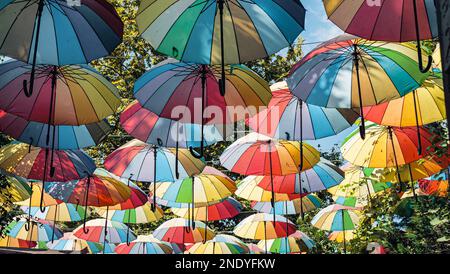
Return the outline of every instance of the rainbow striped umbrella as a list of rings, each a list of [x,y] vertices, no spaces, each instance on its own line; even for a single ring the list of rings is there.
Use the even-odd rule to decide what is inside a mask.
[[[272,200],[276,203],[278,201],[289,201],[300,198],[300,194],[290,194],[267,191],[262,188],[258,186],[257,176],[248,176],[238,183],[238,187],[235,193],[237,197],[250,201],[263,202],[271,202]],[[305,196],[306,194],[301,195]]]
[[[1,237],[0,238],[0,247],[18,248],[29,249],[34,247],[38,244],[36,242],[19,239],[14,238],[9,236],[3,236]]]
[[[171,243],[184,244],[190,243],[203,242],[214,238],[215,233],[202,222],[196,221],[195,222],[194,228],[190,228],[191,224],[188,220],[180,218],[174,218],[162,224],[153,232],[153,236],[159,240]]]
[[[258,213],[249,216],[243,220],[234,228],[233,233],[238,236],[242,238],[250,239],[255,240],[265,240],[278,238],[283,237],[287,237],[292,234],[296,231],[296,226],[290,221],[286,218],[279,215],[275,215],[275,220],[272,215],[263,213]],[[265,249],[266,253],[268,252],[267,246]]]
[[[232,235],[224,234],[217,234],[214,238],[213,240],[219,242],[225,242],[239,245],[246,253],[250,253],[250,250],[247,244],[246,244],[238,238]]]
[[[106,251],[105,245],[113,243],[121,243],[125,242],[128,236],[132,240],[136,240],[136,236],[132,233],[128,233],[128,227],[121,223],[113,221],[109,221],[104,219],[94,219],[87,222],[86,226],[88,229],[87,234],[83,225],[73,230],[73,236],[84,240],[93,242],[102,243],[103,241],[103,253],[107,252]]]
[[[227,94],[222,97],[217,80],[219,73],[218,68],[190,63],[180,63],[170,59],[157,65],[136,81],[134,88],[134,95],[143,107],[162,117],[186,123],[201,124],[201,140],[203,140],[205,124],[228,124],[245,118],[242,109],[249,111],[248,115],[255,115],[260,107],[265,106],[269,103],[271,96],[269,85],[259,76],[248,68],[242,65],[233,65],[226,68],[229,72],[226,76]],[[200,159],[203,155],[204,149],[203,141],[200,145]],[[214,109],[214,118],[206,112]]]
[[[52,225],[38,221],[21,218],[20,219],[11,221],[6,228],[8,232],[7,236],[31,242],[48,242],[52,240],[52,238],[57,239],[62,238],[63,234],[58,228],[54,228]]]
[[[240,213],[242,209],[242,205],[238,201],[231,197],[228,197],[220,202],[206,206],[200,207],[195,207],[193,211],[193,217],[195,220],[208,221],[215,221],[234,218],[236,216]],[[185,219],[189,219],[192,212],[191,212],[188,204],[179,204],[179,207],[172,207],[171,210],[174,214],[180,217]]]
[[[195,244],[188,249],[185,253],[190,254],[248,254],[248,248],[244,248],[237,243],[217,241],[214,237],[214,239],[208,241],[204,243],[200,242]]]
[[[119,244],[115,249],[115,253],[120,254],[172,254],[173,252],[172,248],[167,244],[157,239],[150,235],[151,236],[140,236],[135,240],[128,245],[125,243]]]
[[[40,0],[36,1],[4,0],[0,6],[0,23],[3,27],[0,31],[0,53],[32,64],[31,82],[30,87],[24,90],[28,97],[32,95],[36,64],[66,65],[73,64],[86,64],[95,59],[109,55],[122,40],[123,30],[123,23],[113,7],[106,1],[82,1],[74,5],[67,1],[57,0]]]
[[[416,41],[420,48],[420,41],[436,38],[438,35],[438,27],[435,3],[433,0],[418,0],[410,1],[406,0],[392,1],[380,1],[375,5],[367,1],[356,2],[348,0],[323,0],[328,17],[332,21],[340,28],[346,32],[366,39],[373,40],[399,42]],[[430,57],[428,68],[423,68],[422,62],[419,68],[425,72],[431,68],[432,60]],[[420,57],[421,51],[418,52]]]
[[[319,229],[329,231],[352,231],[356,229],[359,223],[360,218],[355,208],[338,205],[331,205],[318,212],[312,220],[311,223],[313,226]],[[344,237],[344,254],[346,251],[346,240]]]
[[[151,144],[174,148],[179,147],[184,148],[195,147],[201,147],[201,126],[197,124],[185,123],[170,119],[159,117],[154,113],[142,107],[138,101],[133,101],[122,113],[120,117],[120,122],[123,128],[132,136],[146,143]],[[210,125],[205,125],[203,140],[205,147],[224,140],[224,135],[220,126]]]
[[[286,82],[280,82],[271,86],[273,96],[267,108],[251,118],[247,120],[247,124],[256,132],[278,139],[283,139],[300,141],[307,140],[314,140],[324,138],[335,135],[352,126],[359,116],[356,112],[350,109],[342,109],[324,108],[307,104],[301,101],[290,92]]]
[[[72,204],[61,203],[56,205],[46,206],[44,212],[40,212],[39,207],[33,207],[30,209],[31,215],[34,218],[56,222],[74,222],[83,220],[85,215],[85,209],[76,205]],[[29,211],[28,206],[21,206],[21,210],[25,213]]]
[[[80,126],[71,126],[67,125],[49,126],[51,127],[50,131],[55,131],[55,136],[49,140],[49,144],[46,141],[49,124],[28,121],[20,117],[5,112],[0,109],[0,131],[8,135],[21,142],[44,148],[53,148],[58,150],[79,149],[97,145],[110,133],[111,128],[107,121],[103,120],[99,122]]]
[[[416,89],[428,78],[429,73],[422,73],[417,66],[417,51],[413,45],[369,41],[345,34],[320,45],[299,62],[291,71],[287,82],[292,93],[306,103],[329,108],[360,108],[379,104],[399,98]],[[363,115],[361,121],[361,136],[364,137],[365,127]]]
[[[281,201],[275,202],[275,208],[268,202],[252,202],[251,206],[253,209],[263,213],[272,214],[275,212],[280,215],[295,215],[305,213],[321,207],[321,200],[317,196],[313,195],[307,195],[301,198],[303,199],[298,198],[290,201]]]
[[[32,193],[32,189],[28,184],[25,179],[17,176],[7,176],[2,174],[0,169],[0,175],[1,179],[5,179],[8,183],[4,188],[5,191],[8,195],[8,197],[4,197],[3,195],[0,195],[0,203],[7,203],[6,199],[11,202],[15,203],[24,201],[30,199]]]
[[[283,176],[274,176],[273,181],[274,190],[276,193],[297,194],[303,194],[322,191],[323,190],[328,189],[341,183],[344,178],[344,172],[336,166],[322,157],[320,161],[310,169],[302,172],[300,177],[298,174],[294,174]],[[272,191],[272,185],[268,176],[253,176],[254,180],[258,181],[256,185],[268,191]]]
[[[86,241],[82,239],[75,238],[71,233],[65,233],[63,237],[59,239],[54,242],[47,243],[47,247],[51,250],[66,251],[73,251],[86,252],[92,254],[98,253],[104,248],[101,244],[93,242]]]
[[[109,207],[107,212],[106,208],[102,208],[96,209],[97,213],[103,218],[107,218],[110,220],[126,224],[141,224],[155,222],[159,220],[164,214],[163,210],[157,206],[154,212],[151,209],[150,203],[148,202],[141,206],[131,209],[118,210],[110,209],[115,207]]]
[[[29,186],[32,191],[30,197],[23,201],[15,203],[23,207],[27,207],[27,212],[29,220],[34,214],[32,214],[32,209],[42,207],[42,209],[38,212],[42,213],[46,212],[48,207],[57,205],[63,202],[60,200],[56,199],[47,193],[45,191],[40,183],[31,182],[31,186]]]
[[[205,165],[203,161],[192,156],[188,149],[173,149],[161,148],[156,146],[152,146],[135,139],[120,147],[109,155],[105,160],[104,164],[106,169],[120,177],[143,182],[175,182],[178,178],[183,179],[201,173]],[[153,192],[156,193],[156,184],[153,184]],[[156,194],[154,198],[152,205],[156,205]]]
[[[147,39],[156,51],[176,58],[183,61],[204,64],[222,64],[221,80],[226,78],[225,64],[240,64],[269,56],[292,44],[304,28],[306,11],[299,0],[254,1],[236,0],[238,1],[218,0],[197,1],[193,0],[181,1],[153,1],[147,0],[141,2],[137,17],[137,22],[140,33],[143,38]],[[225,90],[224,80],[221,90]]]
[[[27,120],[52,125],[84,125],[98,122],[115,113],[121,103],[117,88],[93,68],[87,65],[77,65],[58,67],[41,65],[36,68],[35,92],[29,99],[23,91],[23,81],[30,77],[31,66],[18,61],[10,61],[0,65],[0,93],[2,97],[0,108],[8,113]]]
[[[266,240],[261,240],[258,244],[259,248],[263,249],[267,246],[269,253],[289,254],[302,253],[307,252],[315,246],[315,244],[313,240],[301,231],[297,231],[288,237]]]

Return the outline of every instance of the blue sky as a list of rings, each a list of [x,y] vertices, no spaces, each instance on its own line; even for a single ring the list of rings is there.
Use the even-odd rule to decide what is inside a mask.
[[[305,30],[301,35],[304,39],[305,44],[303,47],[304,53],[306,54],[317,46],[317,42],[320,43],[333,38],[344,33],[328,19],[321,0],[303,0],[302,2],[307,11]],[[339,135],[315,141],[308,142],[316,147],[320,144],[322,151],[327,151],[335,144],[341,145],[342,141],[357,127],[353,127],[340,133]],[[313,44],[307,44],[309,43],[315,43]]]

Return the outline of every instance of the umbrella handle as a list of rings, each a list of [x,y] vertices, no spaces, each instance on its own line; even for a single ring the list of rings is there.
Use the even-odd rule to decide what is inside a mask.
[[[423,73],[427,73],[431,68],[433,61],[433,60],[432,56],[428,55],[428,62],[426,67],[423,66],[422,53],[419,23],[418,17],[417,6],[416,0],[413,0],[413,5],[415,24],[416,36],[418,59],[419,70]]]
[[[86,228],[86,224],[88,208],[88,197],[91,177],[89,175],[86,187],[85,200],[85,209],[83,221],[83,230],[84,234],[88,234],[90,229]],[[78,201],[79,203],[79,200]]]
[[[130,229],[128,225],[127,230],[126,242],[127,246],[130,246],[131,242],[130,244],[129,237],[129,231]]]
[[[226,87],[225,66],[225,59],[224,38],[224,26],[223,22],[224,12],[224,0],[219,0],[218,3],[219,12],[220,16],[220,28],[221,42],[220,40],[221,46],[221,79],[218,81],[220,93],[223,96],[225,96],[226,91]]]
[[[44,180],[42,183],[41,195],[40,200],[40,210],[43,214],[44,213],[46,209],[43,205],[44,205],[43,203],[43,199],[45,192],[44,190],[45,184]]]
[[[175,157],[176,155],[175,164],[175,171],[176,179],[178,180],[180,178],[179,169],[179,145],[178,136],[178,132],[177,130],[177,134],[176,149],[176,153]]]
[[[197,159],[202,159],[204,156],[204,149],[203,140],[200,148],[200,153],[198,153],[194,150],[192,146],[189,147],[189,150],[192,156]]]

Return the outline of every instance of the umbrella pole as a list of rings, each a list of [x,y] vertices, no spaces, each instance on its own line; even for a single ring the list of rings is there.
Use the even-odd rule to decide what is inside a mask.
[[[54,177],[55,169],[53,165],[54,161],[54,157],[55,141],[56,128],[54,124],[54,111],[55,107],[57,78],[58,73],[57,66],[53,66],[53,69],[51,73],[52,74],[51,91],[51,98],[48,119],[47,132],[47,136],[46,143],[47,141],[47,146],[49,145],[50,131],[50,127],[54,128],[53,129],[52,134],[51,154],[50,167],[50,177]]]
[[[126,242],[127,246],[130,246],[129,235],[130,228],[129,225],[131,222],[131,210],[127,210],[124,212],[128,212],[127,221],[127,235]],[[127,186],[130,187],[130,182],[132,176],[133,176],[131,173],[127,183]]]
[[[89,190],[91,177],[89,175],[86,186],[85,199],[85,210],[83,220],[83,230],[84,234],[88,234],[90,229],[86,228],[86,223],[88,211],[88,206]]]
[[[344,254],[346,254],[346,242],[345,229],[345,225],[344,210],[341,210],[342,222],[343,239],[344,249]]]
[[[42,14],[44,6],[44,0],[39,0],[38,6],[37,17],[37,21],[36,36],[33,53],[32,66],[30,78],[29,83],[30,81],[30,86],[28,90],[28,84],[27,80],[23,80],[23,87],[24,93],[27,97],[31,97],[33,93],[34,83],[36,71],[37,54],[38,50],[40,33],[42,17]]]
[[[268,141],[269,147],[268,145],[269,155],[269,161],[270,171],[271,189],[271,203],[273,211],[273,217],[274,223],[276,219],[275,204],[275,195],[274,191],[273,172],[272,155],[271,144],[271,140]]]
[[[55,207],[54,219],[53,221],[52,232],[51,243],[55,242],[54,241],[55,228],[56,224],[57,217],[58,205],[58,203]]]
[[[40,205],[40,210],[43,214],[45,212],[45,208],[43,205],[43,199],[45,192],[45,184],[47,177],[47,171],[48,167],[47,166],[49,150],[47,147],[45,150],[45,160],[43,174],[42,186],[41,190]]]
[[[391,142],[394,155],[394,161],[395,161],[397,177],[399,182],[400,188],[400,193],[403,189],[403,182],[402,182],[397,158],[396,153],[393,137],[392,127],[388,127],[389,138],[391,139]]]
[[[27,222],[24,227],[26,231],[29,231],[30,227],[31,219],[31,208],[32,204],[33,188],[33,182],[32,180],[30,184],[31,186],[31,194],[29,199],[28,214]]]
[[[304,164],[303,153],[303,101],[300,100],[300,145],[300,158],[299,173],[299,177],[300,197],[300,206],[302,222],[304,219],[304,214],[302,196],[302,191],[303,193],[302,186],[302,179],[301,175],[303,168]]]
[[[176,179],[178,180],[180,178],[179,169],[179,123],[177,120],[177,126],[176,143],[176,152],[175,167],[175,171]]]
[[[286,220],[286,231],[285,246],[286,244],[285,254],[288,254],[288,236],[289,224]],[[285,203],[285,214],[288,215],[288,210],[287,201],[283,202]]]
[[[268,254],[267,245],[267,232],[266,225],[266,221],[262,222],[264,223],[264,236],[265,250],[265,254]]]
[[[107,228],[108,220],[109,206],[107,206],[106,209],[106,215],[105,222],[104,233],[103,250],[103,254],[105,254],[106,240],[106,238],[108,234]]]
[[[360,135],[363,140],[365,139],[365,121],[363,108],[363,104],[361,88],[360,75],[359,58],[358,47],[356,43],[352,46],[354,47],[353,56],[353,61],[355,66],[357,79],[358,93],[360,110],[361,120],[360,131]]]
[[[153,203],[151,204],[151,208],[152,212],[156,212],[156,190],[157,172],[157,146],[153,146],[154,160],[154,170],[153,187]]]
[[[226,91],[226,87],[225,66],[225,59],[224,38],[224,23],[223,25],[224,10],[225,0],[218,0],[218,4],[220,16],[220,28],[221,42],[220,40],[221,46],[221,78],[219,81],[219,86],[220,92],[222,96],[225,96]]]
[[[416,100],[417,92],[415,91],[413,91],[413,97],[415,116],[416,121],[416,125],[418,140],[418,155],[422,155],[422,146],[421,133],[420,129],[418,113],[417,104],[417,98]]]
[[[204,127],[205,123],[204,118],[205,103],[206,91],[207,69],[206,65],[201,65],[201,75],[202,95],[202,109],[201,113],[202,117],[201,126],[201,135],[200,154],[196,153],[192,146],[189,147],[191,153],[194,158],[200,159],[204,157]]]
[[[417,6],[416,0],[413,0],[413,4],[414,16],[415,23],[416,39],[417,45],[418,59],[419,69],[422,73],[426,73],[431,69],[432,63],[433,61],[432,56],[428,55],[428,63],[426,67],[423,67],[422,52],[421,44],[420,31],[419,21],[418,17]]]
[[[411,166],[409,163],[408,166],[409,172],[411,187],[416,203],[418,200],[417,193],[416,193],[414,185],[414,180],[412,172]]]
[[[371,199],[372,199],[369,185],[367,180],[365,180],[366,187],[368,192],[369,202],[370,205]]]
[[[195,229],[195,215],[194,217],[195,213],[194,214],[195,207],[195,200],[194,202],[195,196],[195,192],[194,194],[195,187],[194,182],[195,184],[195,179],[196,178],[192,177],[192,209],[191,222],[191,226],[194,231]]]
[[[205,244],[207,240],[207,236],[208,220],[208,206],[206,206],[205,209],[206,209],[205,212],[206,210],[205,215],[205,228],[204,239],[203,243]]]

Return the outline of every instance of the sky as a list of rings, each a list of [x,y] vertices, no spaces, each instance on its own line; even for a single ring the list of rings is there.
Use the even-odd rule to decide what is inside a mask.
[[[305,31],[300,35],[305,39],[303,49],[305,55],[321,43],[333,38],[343,33],[343,31],[341,30],[330,21],[328,19],[321,0],[303,0],[302,2],[307,11],[305,27]],[[351,132],[358,127],[353,127],[335,136],[315,141],[307,141],[318,149],[319,144],[322,151],[327,151],[331,149],[335,143],[340,146],[342,142]]]

